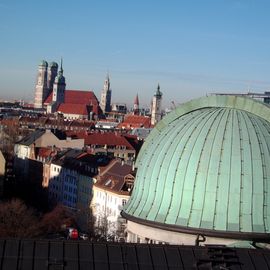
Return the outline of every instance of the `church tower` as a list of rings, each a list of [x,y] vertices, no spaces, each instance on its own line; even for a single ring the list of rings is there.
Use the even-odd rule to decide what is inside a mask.
[[[58,103],[56,104],[64,103],[65,95],[65,86],[66,88],[65,78],[63,75],[62,60],[61,58],[61,66],[57,76],[56,77],[53,86],[53,94],[52,101]]]
[[[55,79],[57,75],[58,69],[58,64],[55,62],[51,62],[49,65],[48,71],[47,82],[48,94],[49,94],[53,91],[53,87]]]
[[[107,76],[105,80],[103,89],[101,95],[101,97],[100,106],[103,112],[103,113],[110,112],[111,110],[111,94],[112,90],[110,88],[110,81],[109,74],[107,74]]]
[[[162,92],[160,91],[160,87],[158,83],[157,91],[156,91],[152,100],[151,111],[151,125],[156,125],[161,119],[161,110]]]
[[[139,101],[138,94],[137,94],[134,101],[133,110],[133,114],[135,115],[139,115]]]
[[[42,108],[44,100],[46,99],[48,94],[47,81],[47,73],[48,63],[44,60],[42,60],[38,67],[38,72],[36,85],[35,89],[35,93],[34,108]]]
[[[61,66],[57,76],[56,75],[55,80],[53,85],[53,89],[52,102],[47,107],[47,113],[55,113],[59,105],[59,104],[64,103],[65,99],[65,87],[66,89],[65,77],[63,76],[62,59],[61,60]]]

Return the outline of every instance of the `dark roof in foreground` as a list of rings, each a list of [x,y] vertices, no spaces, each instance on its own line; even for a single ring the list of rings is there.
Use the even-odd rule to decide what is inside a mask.
[[[85,241],[30,240],[6,239],[0,241],[0,269],[5,270],[24,270],[67,269],[74,270],[78,269],[82,270],[99,269],[115,269],[119,270],[134,269],[143,270],[160,269],[260,269],[258,270],[270,269],[270,250],[246,249],[241,249],[213,246],[204,247],[159,245],[137,244],[97,243]]]
[[[32,144],[45,133],[45,130],[38,129],[28,135],[24,137],[24,138],[17,142],[19,144],[29,146]]]

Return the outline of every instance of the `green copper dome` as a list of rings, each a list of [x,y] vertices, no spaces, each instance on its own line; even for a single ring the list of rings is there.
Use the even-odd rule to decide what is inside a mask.
[[[40,66],[48,67],[48,65],[47,61],[43,60],[42,60],[39,65]]]
[[[232,96],[215,95],[194,100],[181,105],[164,118],[149,135],[140,152],[136,164],[138,169],[134,189],[131,197],[124,209],[123,214],[127,219],[140,223],[176,231],[190,232],[194,231],[216,236],[220,235],[255,239],[269,237],[270,222],[270,110],[268,106],[248,98]]]

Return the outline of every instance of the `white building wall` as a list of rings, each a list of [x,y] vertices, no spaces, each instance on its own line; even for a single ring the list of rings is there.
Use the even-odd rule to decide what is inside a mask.
[[[14,151],[17,158],[23,159],[28,158],[30,157],[30,153],[31,147],[24,145],[19,144],[15,144]]]
[[[127,240],[128,242],[151,243],[161,244],[186,245],[195,245],[197,235],[191,234],[181,233],[164,230],[144,225],[130,221],[127,221],[127,229],[128,235]],[[201,243],[201,245],[209,244],[222,245],[229,245],[240,241],[236,239],[229,239],[213,237],[206,237],[206,241]]]
[[[62,198],[63,180],[63,171],[61,166],[56,164],[54,164],[52,163],[50,167],[50,178],[48,187],[49,195],[49,202],[62,202]]]
[[[14,161],[14,167],[15,171],[22,176],[26,176],[28,172],[29,168],[29,161],[31,150],[31,146],[28,146],[19,144],[15,144],[14,149],[15,158]]]
[[[126,203],[130,196],[122,195],[98,188],[95,185],[93,188],[93,199],[91,205],[93,210],[93,214],[96,218],[96,222],[95,226],[98,227],[101,223],[101,219],[106,218],[108,222],[108,232],[114,234],[117,229],[119,225],[119,218],[122,218],[121,217],[120,213],[123,208],[123,205],[126,204]]]
[[[54,146],[58,147],[62,149],[71,148],[82,149],[84,146],[84,139],[71,139],[67,138],[66,140],[60,140],[50,131],[52,130],[46,130],[46,132],[39,138],[35,141],[35,146],[38,147],[43,147]]]
[[[88,115],[76,114],[67,113],[63,113],[64,118],[71,120],[82,119],[88,119]]]

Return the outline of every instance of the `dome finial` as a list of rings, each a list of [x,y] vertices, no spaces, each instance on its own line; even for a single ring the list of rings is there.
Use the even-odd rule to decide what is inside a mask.
[[[63,75],[63,67],[62,66],[63,60],[62,56],[61,59],[61,63],[60,67],[60,71]]]
[[[160,96],[161,97],[162,96],[162,92],[160,90],[160,85],[158,82],[157,90],[155,94],[155,96]]]

